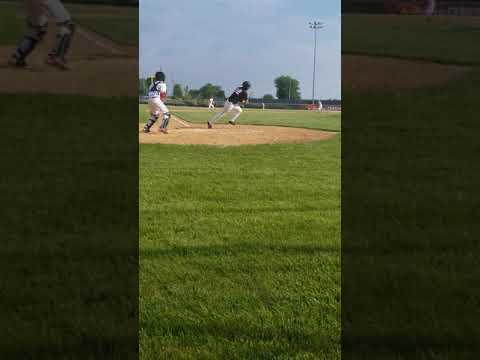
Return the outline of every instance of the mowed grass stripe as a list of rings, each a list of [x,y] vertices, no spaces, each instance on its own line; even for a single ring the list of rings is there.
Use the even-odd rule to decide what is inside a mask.
[[[480,65],[480,49],[477,45],[480,31],[480,22],[478,17],[450,16],[436,16],[432,17],[424,16],[378,15],[342,15],[342,53],[397,57],[405,59],[414,59],[447,64],[470,65]]]
[[[126,45],[136,45],[138,42],[138,9],[133,7],[130,8],[126,7],[104,6],[100,7],[86,4],[72,4],[70,3],[65,5],[75,22],[119,44]],[[0,46],[15,46],[26,30],[25,13],[24,4],[21,2],[0,2]]]
[[[18,16],[21,14],[22,4],[14,3],[2,2],[0,5],[0,46],[14,46],[20,38],[25,31],[25,22]]]
[[[159,352],[168,358],[275,358],[301,356],[308,358],[339,358],[340,348],[340,140],[340,135],[330,140],[306,144],[245,146],[234,148],[219,148],[204,146],[140,145],[140,229],[141,355],[142,359],[155,359]]]

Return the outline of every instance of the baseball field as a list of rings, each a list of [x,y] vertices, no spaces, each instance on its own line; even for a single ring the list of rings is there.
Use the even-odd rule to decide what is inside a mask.
[[[474,45],[477,41],[480,28],[480,21],[479,17],[457,16],[409,16],[387,15],[342,15],[342,53],[393,57],[398,59],[421,60],[433,63],[438,63],[466,65],[471,64],[478,65],[480,57],[480,48]]]
[[[333,136],[323,140],[303,142],[229,146],[140,144],[140,350],[142,359],[157,359],[159,354],[175,359],[222,358],[302,359],[339,358],[340,350],[340,123],[340,114],[299,111],[267,111],[245,110],[235,127],[220,126],[226,137],[246,124],[273,126],[280,125],[286,129],[303,128],[333,131]],[[205,109],[171,108],[173,114],[199,131],[208,132],[205,122],[212,114]],[[183,126],[166,135],[154,133],[153,137],[169,137],[192,128]],[[143,125],[147,117],[144,106],[140,104],[139,121]]]
[[[342,172],[355,177],[344,176],[342,186],[342,333],[343,355],[352,358],[368,353],[372,358],[393,359],[472,359],[478,352],[478,328],[475,314],[479,312],[474,300],[480,296],[476,282],[478,275],[478,243],[474,234],[478,233],[477,208],[472,196],[479,182],[477,129],[478,119],[475,112],[480,86],[480,73],[477,40],[479,25],[478,18],[457,17],[391,16],[372,16],[352,15],[343,17],[342,99],[344,108],[343,146]]]
[[[136,41],[129,44],[117,43],[109,39],[124,35],[138,24],[137,8],[65,4],[78,24],[69,59],[71,71],[59,71],[44,64],[54,31],[31,55],[28,69],[13,69],[6,67],[7,60],[24,30],[23,2],[0,2],[0,124],[3,141],[1,163],[2,170],[1,203],[10,205],[1,212],[0,224],[2,276],[0,282],[2,307],[0,337],[1,357],[5,359],[46,359],[59,358],[80,359],[117,357],[132,358],[136,355],[137,331],[137,265],[128,255],[137,253],[137,243],[131,240],[137,236],[137,228],[132,226],[138,213],[135,207],[138,197],[136,191],[128,191],[137,187],[137,153],[136,124],[129,122],[137,116],[137,60]],[[92,24],[98,17],[109,23],[121,18],[122,28],[116,28],[110,37]],[[124,134],[132,134],[129,140]]]
[[[130,7],[119,7],[103,5],[66,4],[76,25],[76,32],[68,58],[70,68],[75,71],[65,72],[60,72],[44,65],[46,57],[55,35],[55,26],[50,23],[47,36],[38,46],[28,59],[29,67],[23,71],[6,67],[6,62],[26,28],[23,7],[23,2],[13,1],[0,3],[0,57],[5,60],[0,66],[0,88],[11,93],[35,93],[66,94],[107,97],[112,95],[111,83],[115,84],[115,96],[137,96],[137,89],[131,86],[137,79],[136,72],[138,68],[138,9]]]

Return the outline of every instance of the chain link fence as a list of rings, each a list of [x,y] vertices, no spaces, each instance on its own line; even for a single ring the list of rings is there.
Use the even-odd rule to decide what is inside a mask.
[[[249,99],[248,104],[241,105],[245,108],[258,109],[279,109],[302,110],[318,110],[318,101],[312,104],[311,100],[299,100],[290,102],[283,100],[273,100],[265,101],[261,99]],[[180,106],[203,107],[208,107],[210,101],[206,99],[179,99],[169,98],[164,102],[168,106]],[[322,110],[327,111],[341,111],[341,100],[322,100]],[[225,99],[214,99],[214,104],[216,108],[224,106]],[[139,96],[139,103],[144,104],[148,103],[148,97],[144,96]]]

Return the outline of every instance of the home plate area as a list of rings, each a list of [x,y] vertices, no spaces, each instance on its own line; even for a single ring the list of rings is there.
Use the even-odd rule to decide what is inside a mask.
[[[191,145],[207,145],[232,146],[262,144],[291,143],[297,143],[324,140],[332,137],[337,133],[307,129],[275,126],[245,125],[235,125],[215,124],[213,129],[208,129],[206,124],[200,124],[190,123],[172,116],[167,134],[159,133],[158,123],[153,126],[150,133],[144,133],[142,131],[144,124],[139,124],[139,142],[142,144],[168,144]]]

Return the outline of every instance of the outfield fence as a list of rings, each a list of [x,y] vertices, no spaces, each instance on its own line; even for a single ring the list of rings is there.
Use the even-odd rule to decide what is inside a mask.
[[[244,108],[257,109],[278,109],[301,110],[318,110],[318,101],[313,105],[310,100],[299,100],[290,102],[286,102],[282,100],[262,101],[262,99],[250,99],[248,104],[242,105]],[[205,99],[177,99],[169,98],[164,102],[168,106],[180,106],[203,107],[208,107],[209,100]],[[341,111],[341,102],[338,100],[321,100],[323,111]],[[225,99],[214,99],[214,104],[216,108],[224,106]],[[139,96],[139,103],[144,104],[148,103],[148,98],[144,96]]]

